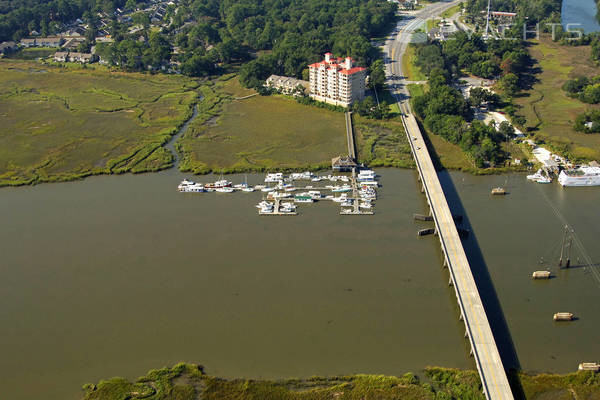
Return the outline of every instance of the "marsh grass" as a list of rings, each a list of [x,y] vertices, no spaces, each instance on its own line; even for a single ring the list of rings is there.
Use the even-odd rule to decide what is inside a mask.
[[[113,73],[100,69],[66,68],[26,61],[2,60],[0,64],[0,113],[2,120],[0,131],[0,186],[71,180],[97,174],[155,171],[172,166],[173,156],[162,147],[192,113],[193,104],[197,101],[196,82],[187,78],[177,76]]]
[[[529,50],[535,60],[540,71],[532,88],[513,100],[517,107],[517,112],[525,117],[528,122],[524,129],[534,135],[537,140],[541,140],[554,150],[575,159],[587,160],[600,159],[600,135],[575,132],[573,126],[576,116],[589,109],[600,109],[600,105],[588,105],[576,99],[568,97],[561,87],[568,80],[578,76],[595,76],[600,74],[600,70],[590,59],[590,46],[565,46],[552,42],[549,37],[542,36],[540,41],[532,43]]]
[[[226,173],[252,171],[309,169],[314,170],[330,167],[331,158],[347,152],[344,116],[340,113],[300,104],[293,99],[283,96],[256,96],[240,100],[235,99],[253,93],[240,87],[236,77],[226,80],[218,81],[211,86],[206,86],[203,90],[204,99],[199,105],[199,114],[177,146],[183,155],[180,169],[196,173],[221,172]]]
[[[166,400],[191,400],[195,399],[216,400],[325,400],[337,399],[342,400],[377,400],[392,399],[415,400],[485,400],[477,371],[430,367],[424,371],[428,381],[423,383],[415,375],[408,373],[400,377],[380,375],[358,375],[323,377],[316,376],[304,379],[286,379],[273,381],[241,379],[224,379],[204,374],[203,368],[193,364],[180,363],[171,368],[163,368],[154,370],[132,382],[122,378],[114,378],[83,386],[83,400],[114,400],[131,399]],[[600,396],[600,375],[588,371],[563,375],[529,375],[521,373],[517,375],[525,399],[549,399],[553,400],[566,399],[594,400]]]

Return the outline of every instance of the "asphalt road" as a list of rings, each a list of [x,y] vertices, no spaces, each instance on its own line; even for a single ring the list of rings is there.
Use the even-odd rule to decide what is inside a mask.
[[[391,91],[396,97],[402,111],[406,114],[410,112],[410,106],[407,100],[409,95],[402,69],[402,57],[405,52],[408,45],[412,40],[421,40],[425,38],[425,34],[418,34],[422,36],[413,37],[414,31],[425,24],[427,20],[439,16],[443,11],[460,3],[460,1],[456,1],[435,3],[428,5],[421,9],[416,11],[409,11],[400,13],[403,17],[398,23],[393,33],[386,41],[383,47],[384,58],[386,67],[387,84]]]

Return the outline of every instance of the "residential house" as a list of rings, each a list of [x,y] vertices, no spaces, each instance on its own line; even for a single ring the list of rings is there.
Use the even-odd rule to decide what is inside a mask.
[[[265,86],[276,90],[284,94],[293,95],[295,96],[302,95],[310,88],[310,84],[308,81],[300,80],[295,78],[275,75],[271,75],[266,81]]]

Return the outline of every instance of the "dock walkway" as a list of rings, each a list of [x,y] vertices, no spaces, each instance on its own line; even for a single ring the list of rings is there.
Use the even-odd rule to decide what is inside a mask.
[[[356,161],[356,149],[354,139],[354,134],[352,122],[351,111],[345,112],[346,129],[348,149],[348,156],[352,159]]]

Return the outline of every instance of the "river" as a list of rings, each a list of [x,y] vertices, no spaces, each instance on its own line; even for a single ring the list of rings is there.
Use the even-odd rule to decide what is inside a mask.
[[[184,175],[173,169],[153,174],[90,177],[82,181],[0,189],[3,228],[1,232],[0,304],[0,390],[3,398],[20,399],[76,400],[82,384],[113,376],[137,377],[152,369],[182,361],[201,362],[209,373],[227,377],[271,378],[356,373],[402,374],[408,371],[420,372],[427,365],[473,368],[456,305],[435,236],[417,238],[416,230],[429,224],[412,222],[412,213],[427,210],[412,170],[380,169],[382,188],[374,217],[339,216],[334,203],[303,204],[297,217],[259,217],[254,204],[262,197],[260,193],[180,194],[174,189]],[[489,194],[490,187],[503,183],[507,177],[477,177],[455,172],[441,174],[453,208],[469,210],[463,225],[473,230],[465,243],[486,298],[505,354],[516,348],[518,357],[506,358],[526,370],[564,372],[576,370],[578,362],[600,360],[598,286],[591,267],[556,272],[557,278],[544,282],[531,282],[530,275],[542,255],[550,259],[549,249],[562,239],[562,225],[548,204],[553,204],[572,224],[595,263],[600,260],[599,235],[598,188],[563,189],[555,184],[542,186],[526,182],[522,174],[508,177],[509,196],[493,199]],[[552,323],[553,312],[572,311],[580,320],[563,324]],[[248,175],[249,184],[260,182],[262,175]],[[489,271],[493,287],[486,284],[485,271]],[[236,175],[229,179],[240,183],[245,176]],[[204,182],[216,177],[199,177]]]
[[[573,30],[582,28],[587,33],[600,31],[600,25],[597,18],[597,9],[596,0],[562,0],[561,21],[564,27],[568,24],[575,24],[569,28]]]

